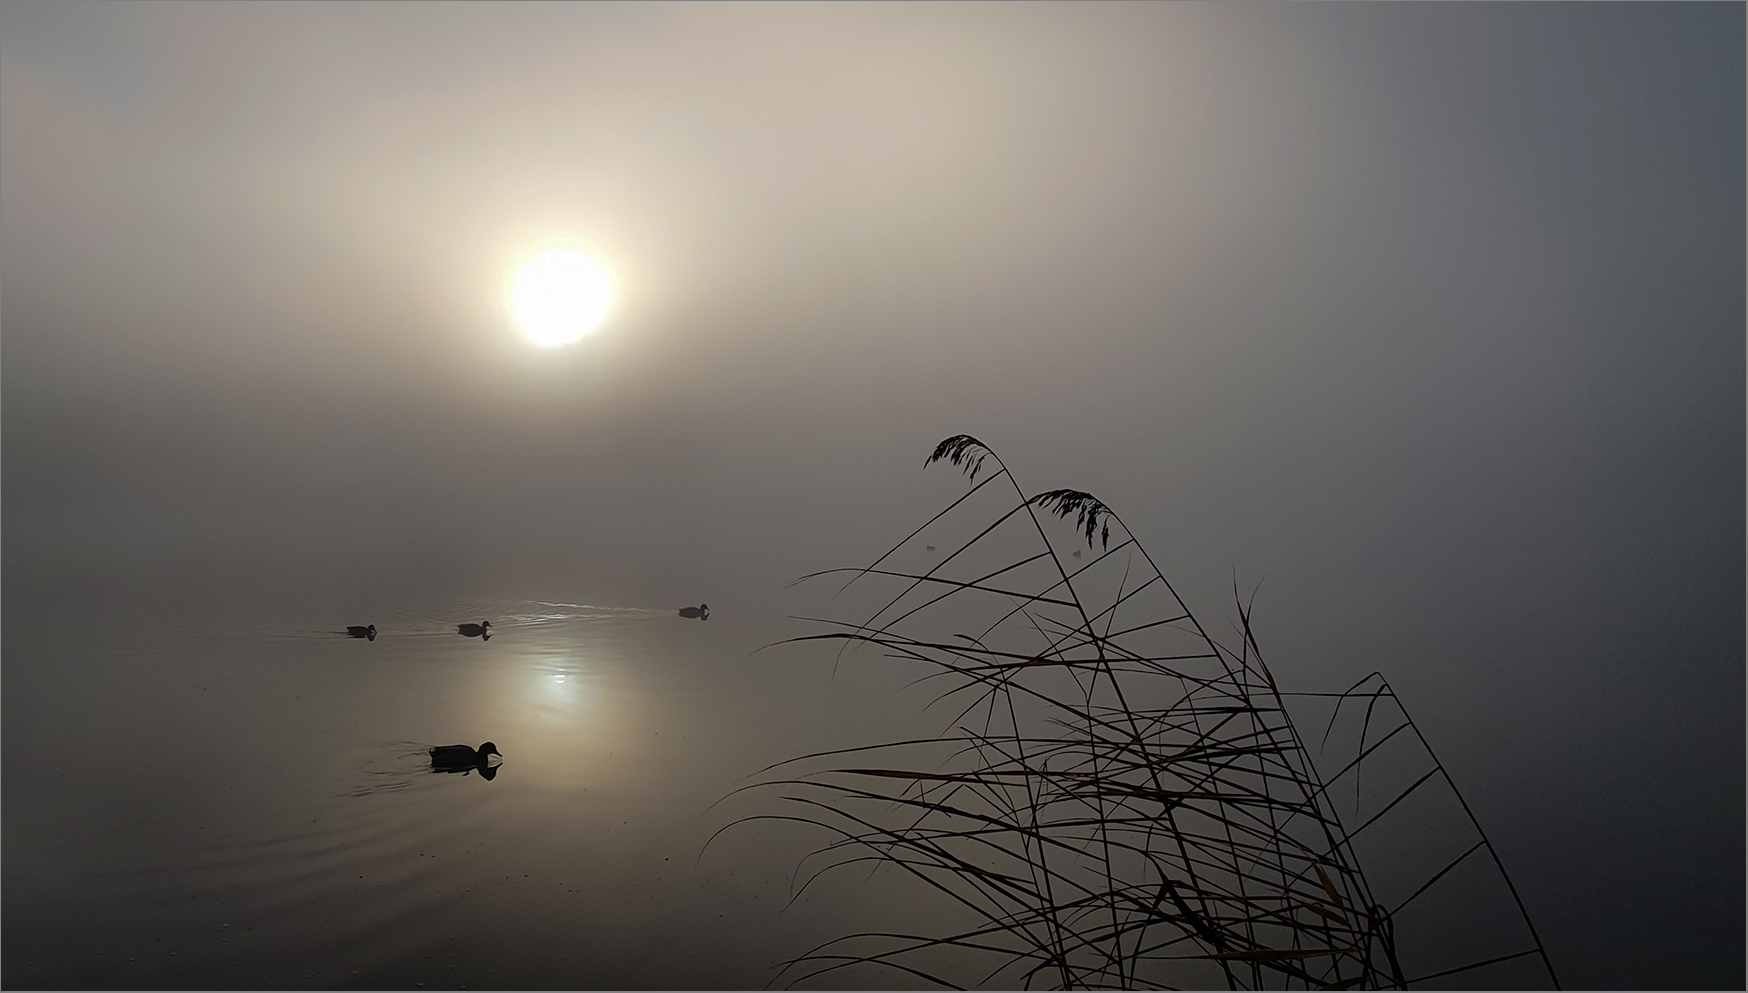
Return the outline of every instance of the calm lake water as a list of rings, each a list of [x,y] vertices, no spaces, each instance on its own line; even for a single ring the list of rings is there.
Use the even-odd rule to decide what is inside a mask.
[[[4,647],[4,984],[10,987],[763,987],[777,962],[891,908],[855,879],[809,893],[785,912],[792,869],[819,839],[775,824],[740,827],[704,849],[711,834],[737,816],[773,809],[742,796],[710,808],[764,766],[809,749],[886,739],[895,728],[866,705],[875,688],[847,673],[834,680],[818,657],[746,655],[771,635],[771,618],[683,620],[670,608],[585,604],[557,597],[391,603],[366,613],[342,613],[330,603],[229,610],[223,622],[189,607],[88,602],[63,594],[35,599],[9,589]],[[505,758],[494,779],[430,771],[428,746],[492,740]],[[491,619],[490,641],[457,636],[456,623]],[[346,638],[345,624],[377,624],[375,642]]]

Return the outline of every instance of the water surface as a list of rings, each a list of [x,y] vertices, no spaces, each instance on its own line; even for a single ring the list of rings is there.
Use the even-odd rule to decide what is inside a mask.
[[[62,596],[33,599],[8,591],[5,643],[4,980],[9,987],[761,987],[775,964],[841,927],[849,904],[810,894],[785,914],[790,872],[808,845],[781,826],[739,830],[703,851],[710,834],[750,806],[710,807],[760,767],[809,747],[873,738],[839,703],[858,688],[829,682],[817,665],[745,656],[765,634],[718,612],[707,622],[682,620],[673,608],[586,604],[556,597],[401,602],[370,614],[338,612],[329,602],[259,604],[221,619],[181,605],[155,609]],[[505,758],[494,779],[430,771],[429,745],[494,741]],[[457,637],[456,623],[492,619],[491,639]],[[351,623],[378,625],[375,642],[345,637]]]

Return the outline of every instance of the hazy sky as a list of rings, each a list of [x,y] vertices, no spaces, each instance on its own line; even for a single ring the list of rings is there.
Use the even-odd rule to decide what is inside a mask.
[[[1744,8],[1729,4],[621,6],[314,4],[8,4],[0,8],[0,260],[6,589],[115,574],[249,577],[342,567],[358,582],[550,586],[602,601],[780,612],[788,578],[875,555],[960,484],[920,464],[940,437],[967,431],[993,444],[1029,487],[1079,486],[1113,504],[1199,609],[1218,618],[1231,584],[1264,582],[1257,610],[1263,647],[1283,682],[1308,688],[1384,669],[1479,808],[1569,985],[1740,986],[1743,981],[1744,479]],[[510,325],[505,286],[517,263],[555,244],[591,252],[613,277],[617,301],[604,326],[576,347],[535,349]]]

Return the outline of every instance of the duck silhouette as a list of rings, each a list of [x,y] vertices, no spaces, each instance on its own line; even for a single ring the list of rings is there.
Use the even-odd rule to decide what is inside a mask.
[[[346,632],[350,638],[362,638],[374,641],[377,635],[377,629],[373,623],[367,626],[351,625],[347,627]]]
[[[679,609],[678,613],[680,617],[692,619],[708,620],[709,612],[708,604],[702,604],[697,607],[684,607]]]
[[[497,773],[497,765],[501,763],[502,757],[494,743],[489,741],[481,744],[478,749],[462,744],[435,746],[429,749],[432,772],[455,773],[464,774],[475,771],[488,781],[494,778]],[[500,762],[495,764],[489,760],[495,757]]]
[[[464,623],[457,626],[458,635],[468,637],[479,637],[489,641],[491,623],[483,620],[480,624]]]

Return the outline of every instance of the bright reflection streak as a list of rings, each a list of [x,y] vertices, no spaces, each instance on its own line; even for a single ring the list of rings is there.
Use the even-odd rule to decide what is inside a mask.
[[[531,695],[546,717],[559,717],[567,723],[578,717],[587,696],[587,680],[582,677],[582,665],[573,658],[547,656],[539,658],[533,666],[534,683],[530,687]]]
[[[609,626],[552,621],[505,627],[507,634],[493,640],[493,671],[475,670],[481,677],[475,722],[497,744],[505,757],[505,771],[496,782],[550,791],[567,792],[603,789],[644,773],[644,763],[639,743],[649,727],[643,694],[627,678],[622,646]]]

